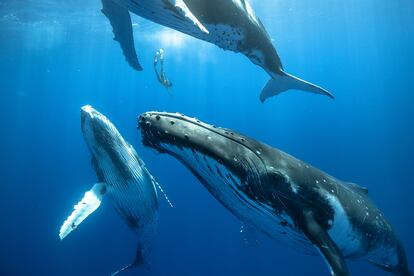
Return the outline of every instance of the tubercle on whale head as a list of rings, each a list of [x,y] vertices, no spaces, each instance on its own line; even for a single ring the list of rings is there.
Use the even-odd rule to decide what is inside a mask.
[[[292,196],[290,184],[284,174],[268,162],[273,153],[265,145],[231,130],[216,127],[202,122],[196,119],[187,117],[181,114],[175,113],[148,112],[141,114],[138,118],[138,128],[141,132],[143,144],[161,153],[167,153],[185,164],[198,177],[206,173],[216,180],[201,181],[213,194],[227,193],[236,191],[253,200],[265,204],[270,204],[277,212],[281,212],[287,203],[282,204],[281,201]],[[269,195],[274,194],[274,198],[269,200]],[[230,191],[222,187],[229,187]],[[280,198],[276,195],[284,195]],[[219,194],[218,198],[223,198]]]
[[[176,113],[176,114],[157,112],[149,112],[141,114],[138,118],[138,129],[141,130],[143,145],[153,148],[161,152],[165,152],[164,146],[169,145],[173,145],[179,147],[191,147],[198,146],[196,134],[197,129],[196,125],[197,121],[193,121],[189,118],[182,114]]]
[[[138,128],[141,132],[143,144],[161,153],[168,153],[192,168],[194,174],[201,171],[209,172],[216,177],[234,182],[230,174],[238,179],[236,189],[242,191],[250,198],[265,202],[266,194],[272,192],[285,194],[288,184],[283,176],[266,161],[271,154],[265,145],[231,130],[216,127],[202,122],[196,119],[187,117],[181,114],[154,112],[148,112],[138,116]],[[266,185],[270,180],[274,185]],[[214,181],[215,185],[221,181]],[[281,209],[282,205],[276,208]],[[225,169],[226,173],[222,173]]]
[[[206,124],[195,118],[191,118],[179,113],[151,112],[141,114],[138,118],[138,128],[141,132],[143,145],[152,148],[161,153],[170,153],[171,146],[180,150],[188,149],[195,154],[198,153],[212,158],[221,164],[225,164],[229,169],[239,174],[246,174],[246,169],[243,167],[248,163],[252,163],[252,160],[260,159],[258,155],[259,150],[252,149],[248,138],[242,135],[226,129],[219,128],[213,125]]]

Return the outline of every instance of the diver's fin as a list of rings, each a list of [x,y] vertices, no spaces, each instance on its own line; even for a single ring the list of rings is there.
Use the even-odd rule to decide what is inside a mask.
[[[188,20],[189,20],[203,32],[203,33],[208,34],[210,33],[194,15],[190,10],[186,4],[183,0],[168,0],[175,8],[177,12],[183,16]]]
[[[119,5],[113,0],[102,0],[102,13],[108,18],[113,29],[114,36],[114,40],[119,42],[125,57],[130,66],[139,71],[142,71],[142,68],[138,60],[134,44],[133,35],[132,24],[130,15],[127,9]]]
[[[358,186],[360,185],[353,183],[349,182],[347,183],[349,187],[355,191],[359,192],[360,193],[368,195],[368,189],[366,187]]]
[[[329,266],[331,271],[331,275],[336,276],[345,276],[349,275],[348,269],[345,262],[341,252],[334,242],[331,239],[324,229],[317,223],[312,212],[307,210],[304,210],[303,216],[300,220],[300,228],[311,242],[317,247]]]
[[[136,251],[136,253],[134,261],[130,264],[111,274],[111,276],[117,275],[122,272],[131,268],[142,265],[147,264],[148,264],[146,261],[146,256],[144,255],[148,255],[148,252],[144,252],[142,248],[140,243],[139,242]]]
[[[317,94],[325,95],[333,99],[335,97],[331,93],[324,89],[311,83],[298,78],[282,71],[280,74],[272,74],[272,78],[268,82],[261,92],[260,99],[263,103],[267,98],[274,96],[291,89],[301,90]]]
[[[91,190],[86,192],[80,202],[74,206],[74,209],[70,216],[66,219],[60,229],[59,236],[61,240],[63,239],[75,229],[76,229],[79,224],[91,214],[100,206],[102,200],[102,196],[106,193],[106,187],[105,183],[98,183],[93,186]]]
[[[152,182],[154,185],[154,186],[158,188],[163,195],[165,199],[170,206],[171,207],[173,208],[174,207],[172,203],[168,197],[166,193],[163,189],[162,187],[156,180],[153,176],[149,174],[151,178]]]

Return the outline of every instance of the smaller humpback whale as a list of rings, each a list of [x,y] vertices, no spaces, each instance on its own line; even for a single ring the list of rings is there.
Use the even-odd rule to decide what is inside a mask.
[[[127,143],[112,123],[103,115],[90,106],[84,106],[81,110],[81,120],[83,136],[92,155],[92,164],[95,170],[98,180],[91,190],[87,191],[79,203],[75,205],[73,211],[60,228],[59,236],[62,240],[73,231],[85,219],[99,207],[104,196],[110,198],[113,206],[132,231],[137,234],[138,244],[135,259],[131,264],[116,272],[114,274],[140,264],[144,264],[150,253],[151,241],[157,227],[158,213],[158,202],[156,189],[159,185],[147,169],[144,163],[131,145]]]
[[[383,214],[369,198],[367,190],[355,184],[341,181],[277,149],[228,129],[218,128],[180,114],[151,112],[140,115],[138,125],[142,135],[143,144],[159,152],[169,154],[181,161],[200,181],[216,199],[244,223],[255,227],[271,237],[299,247],[311,252],[320,253],[328,264],[332,275],[341,276],[350,275],[344,259],[364,258],[379,267],[394,274],[405,276],[411,275],[404,250],[392,227]]]
[[[271,77],[261,92],[260,99],[263,102],[268,98],[291,89],[295,89],[334,97],[327,90],[289,74],[284,71],[281,61],[263,24],[255,14],[248,1],[243,0],[112,0],[102,0],[103,7],[102,11],[109,20],[113,29],[115,40],[119,42],[127,62],[136,70],[141,71],[142,69],[137,56],[134,44],[130,12],[154,22],[216,45],[222,49],[244,54],[253,63],[263,68]]]

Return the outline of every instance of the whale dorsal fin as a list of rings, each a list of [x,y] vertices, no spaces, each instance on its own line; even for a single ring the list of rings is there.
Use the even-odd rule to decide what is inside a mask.
[[[177,12],[193,23],[197,28],[203,32],[203,33],[208,34],[209,32],[206,28],[191,11],[183,0],[168,0],[169,3],[174,7],[176,12]]]
[[[132,24],[130,15],[127,9],[119,5],[112,0],[102,0],[102,13],[108,18],[113,29],[114,36],[114,40],[119,42],[125,57],[130,66],[141,72],[142,68],[138,60],[134,44],[133,35]]]
[[[359,186],[359,185],[354,183],[348,182],[348,186],[352,188],[353,190],[363,194],[368,194],[368,189],[365,187]]]

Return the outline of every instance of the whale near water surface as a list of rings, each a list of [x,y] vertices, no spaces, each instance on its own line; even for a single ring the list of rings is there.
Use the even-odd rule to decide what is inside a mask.
[[[143,69],[138,59],[134,43],[133,32],[130,12],[146,19],[194,37],[214,44],[223,49],[243,54],[253,63],[263,68],[269,74],[270,79],[264,87],[259,98],[262,102],[271,97],[288,90],[295,89],[328,96],[333,98],[332,94],[322,88],[307,81],[298,78],[284,71],[282,63],[269,35],[262,23],[247,0],[102,0],[102,11],[109,20],[113,30],[115,40],[119,42],[127,62],[135,69],[139,71]]]

